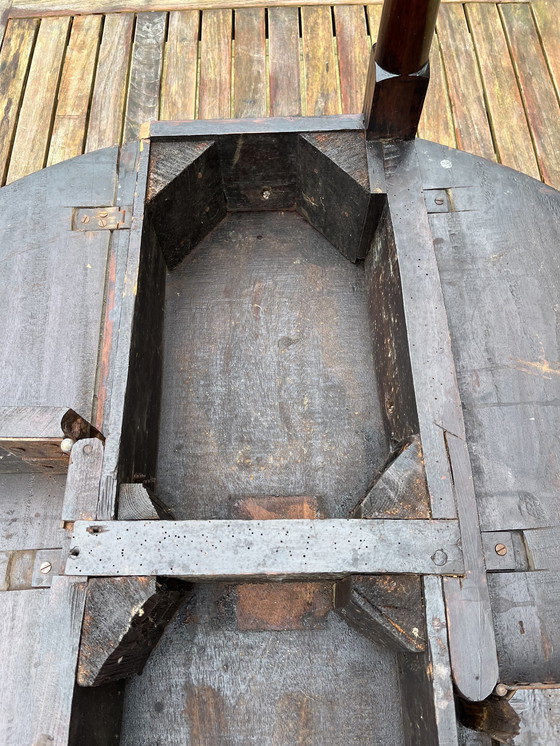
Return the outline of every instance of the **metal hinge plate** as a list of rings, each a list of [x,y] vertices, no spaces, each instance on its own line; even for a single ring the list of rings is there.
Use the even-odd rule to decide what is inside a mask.
[[[81,231],[116,230],[130,228],[131,220],[132,208],[128,206],[114,206],[112,207],[79,207],[74,209],[72,224],[72,230]]]

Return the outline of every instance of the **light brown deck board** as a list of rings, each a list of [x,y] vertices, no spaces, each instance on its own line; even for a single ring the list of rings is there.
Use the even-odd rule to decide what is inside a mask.
[[[51,123],[56,103],[56,96],[63,61],[66,49],[66,43],[71,21],[70,17],[42,19],[40,26],[32,60],[19,118],[6,181],[8,183],[44,167],[48,150]]]
[[[530,6],[515,4],[500,11],[503,21],[532,136],[542,178],[556,188],[560,188],[560,127],[550,125],[555,122],[560,124],[560,108],[532,16]]]
[[[15,19],[10,22],[9,33],[0,53],[0,184],[4,183],[9,160],[9,155],[14,136],[20,106],[24,90],[25,80],[29,66],[34,43],[39,23],[37,19]]]
[[[47,165],[51,165],[82,154],[86,132],[86,126],[101,27],[101,16],[97,15],[77,16],[74,20],[64,63],[48,156]]]
[[[105,17],[101,44],[99,53],[85,148],[86,152],[121,143],[124,106],[134,23],[134,16],[130,14],[110,14]]]
[[[376,39],[382,6],[375,0],[367,5],[354,2],[284,2],[265,9],[261,0],[235,0],[226,4],[212,1],[153,0],[86,0],[78,7],[69,0],[15,0],[9,14],[46,15],[42,20],[9,22],[0,59],[8,60],[19,47],[18,67],[7,69],[0,84],[0,107],[9,112],[0,126],[0,171],[11,181],[60,158],[136,138],[141,124],[150,119],[226,118],[247,116],[354,113],[360,112],[370,46]],[[420,131],[423,136],[499,161],[553,184],[559,185],[559,139],[560,23],[551,0],[501,4],[487,0],[466,3],[443,1],[432,56],[432,78]],[[78,29],[94,29],[78,53],[72,46]],[[17,35],[17,28],[31,28],[40,24],[34,43]],[[76,19],[49,14],[78,12]],[[10,3],[0,0],[0,13]],[[147,12],[127,13],[130,8]]]

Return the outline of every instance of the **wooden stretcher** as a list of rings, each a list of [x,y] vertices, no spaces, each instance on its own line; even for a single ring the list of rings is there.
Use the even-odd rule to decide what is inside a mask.
[[[524,729],[540,724],[546,746],[558,724],[543,704],[560,682],[558,501],[560,483],[558,386],[559,192],[509,168],[414,137],[429,79],[428,55],[439,3],[435,0],[386,0],[377,44],[372,53],[363,116],[150,123],[134,144],[96,151],[35,173],[0,190],[1,277],[0,492],[2,515],[0,554],[0,742],[13,746],[120,744],[127,746],[417,744],[448,746],[522,742]],[[535,709],[517,712],[514,698],[527,689]]]

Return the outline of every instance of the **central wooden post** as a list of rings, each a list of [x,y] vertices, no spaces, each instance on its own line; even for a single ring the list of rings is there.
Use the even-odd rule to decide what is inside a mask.
[[[380,25],[377,42],[371,53],[364,104],[365,127],[368,139],[411,139],[415,137],[429,81],[429,53],[434,31],[440,0],[385,0]]]

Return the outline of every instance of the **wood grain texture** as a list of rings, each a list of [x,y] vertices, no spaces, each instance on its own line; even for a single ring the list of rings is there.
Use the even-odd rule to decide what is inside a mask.
[[[558,689],[537,689],[529,690],[519,689],[509,701],[511,705],[520,717],[520,732],[514,741],[515,746],[549,746],[560,741],[560,693]]]
[[[195,118],[197,98],[198,64],[198,53],[200,13],[197,9],[189,11],[174,11],[169,14],[167,41],[165,47],[165,54],[162,83],[162,97],[160,118],[166,120],[187,120]]]
[[[497,155],[501,163],[528,174],[537,179],[541,178],[522,101],[497,7],[491,4],[467,3],[466,8],[467,18],[473,39],[484,86],[486,103]]]
[[[554,83],[557,95],[560,99],[560,50],[557,42],[560,34],[560,22],[557,11],[557,5],[555,0],[533,0],[531,7],[551,75]]]
[[[267,79],[266,58],[265,13],[264,9],[240,9],[235,11],[235,29],[233,89],[232,113],[235,118],[254,117],[262,117],[267,115]]]
[[[275,7],[268,8],[269,45],[270,116],[286,116],[299,115],[301,111],[300,80],[300,51],[299,26],[299,12],[297,8]]]
[[[167,13],[161,12],[150,12],[137,14],[128,89],[123,139],[125,143],[137,138],[140,126],[148,121],[158,120],[159,114],[159,105],[164,43],[167,18]]]
[[[335,53],[331,12],[330,8],[324,7],[302,7],[300,11],[302,28],[302,44],[304,64],[305,94],[305,111],[308,116],[321,115],[330,115],[340,113],[341,109],[337,75],[337,61]]]
[[[82,154],[86,133],[86,127],[101,28],[101,15],[77,16],[73,21],[72,29],[62,71],[61,81],[57,97],[57,103],[47,162],[48,166]]]
[[[61,518],[62,521],[91,520],[96,518],[101,473],[103,460],[103,446],[100,440],[87,438],[76,442],[72,448],[70,466],[69,465]]]
[[[90,152],[101,148],[120,144],[123,127],[124,106],[126,95],[134,18],[133,14],[109,14],[104,18],[103,31],[95,75],[95,81],[90,108],[85,151]]]
[[[460,149],[492,160],[496,159],[490,126],[484,102],[484,92],[473,43],[467,24],[464,9],[461,5],[443,4],[440,8],[437,25],[437,35],[443,58],[450,102],[454,120],[457,145]]]
[[[198,115],[200,119],[223,118],[229,118],[231,114],[230,96],[231,80],[232,10],[209,10],[202,13],[202,23],[200,61],[199,110]]]
[[[560,119],[560,107],[533,19],[529,5],[516,4],[500,11],[526,112],[529,126],[531,131],[542,180],[558,189],[560,185],[560,129],[553,124]]]
[[[9,183],[43,167],[46,161],[51,123],[56,103],[56,95],[70,27],[70,18],[49,18],[41,21],[18,121],[6,182]]]
[[[10,153],[24,91],[26,76],[30,65],[32,52],[39,24],[36,19],[15,19],[8,22],[5,36],[0,54],[0,185],[3,185],[7,174]]]
[[[342,106],[342,113],[358,113],[362,111],[366,77],[371,47],[367,32],[365,11],[362,6],[349,6],[337,6],[334,11],[335,25],[337,42]]]
[[[181,608],[152,654],[142,675],[129,683],[126,695],[122,733],[122,746],[148,746],[158,738],[165,743],[171,732],[176,743],[190,745],[245,746],[257,737],[258,743],[293,746],[299,742],[311,746],[380,743],[403,743],[397,675],[393,653],[356,634],[335,614],[329,615],[324,629],[284,631],[238,631],[233,608],[235,593],[232,586],[214,585],[197,586],[196,597]],[[162,718],[153,718],[154,706],[161,707]]]
[[[455,130],[445,72],[442,57],[441,48],[438,35],[434,35],[430,56],[430,82],[419,125],[418,133],[420,137],[452,147],[456,147]]]

